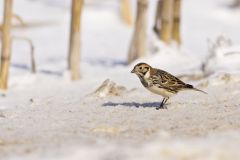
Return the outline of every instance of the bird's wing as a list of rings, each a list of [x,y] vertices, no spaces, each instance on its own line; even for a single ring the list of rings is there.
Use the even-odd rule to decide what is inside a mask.
[[[176,77],[165,71],[161,70],[157,70],[157,74],[156,74],[152,76],[153,80],[153,84],[159,87],[159,88],[163,88],[173,92],[176,92],[184,88],[186,88],[186,85],[188,85]]]

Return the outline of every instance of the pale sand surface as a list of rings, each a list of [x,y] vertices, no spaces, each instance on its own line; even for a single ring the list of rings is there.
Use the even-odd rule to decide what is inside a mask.
[[[203,89],[208,92],[208,96],[198,92],[183,92],[172,98],[167,106],[168,110],[158,110],[154,109],[160,104],[161,97],[151,94],[142,88],[129,90],[123,92],[118,96],[108,95],[107,91],[102,99],[94,94],[81,95],[82,83],[67,84],[65,90],[59,88],[59,83],[51,85],[51,88],[46,88],[38,89],[38,93],[34,93],[34,88],[28,90],[22,89],[11,91],[5,97],[1,97],[2,104],[5,108],[1,109],[0,126],[0,154],[3,159],[18,159],[22,157],[32,159],[81,159],[86,156],[89,159],[156,159],[160,158],[167,159],[175,158],[198,159],[230,159],[239,157],[240,135],[240,101],[239,97],[240,93],[240,85],[234,81],[229,83],[209,86]],[[94,90],[86,89],[85,92],[91,93]],[[43,95],[44,91],[48,94]]]

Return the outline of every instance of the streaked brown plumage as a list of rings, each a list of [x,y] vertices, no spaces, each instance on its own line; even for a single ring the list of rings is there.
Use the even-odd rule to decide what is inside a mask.
[[[133,69],[130,73],[135,73],[139,78],[144,87],[150,91],[156,94],[158,94],[164,97],[160,105],[157,109],[164,108],[164,106],[167,101],[171,96],[176,94],[180,91],[185,90],[192,90],[199,91],[206,94],[207,93],[203,91],[193,87],[192,85],[185,83],[176,77],[165,71],[159,69],[153,68],[149,65],[145,63],[138,63]]]

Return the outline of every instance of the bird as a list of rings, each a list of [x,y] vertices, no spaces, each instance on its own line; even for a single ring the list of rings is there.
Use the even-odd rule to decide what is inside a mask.
[[[166,105],[165,105],[171,96],[175,95],[180,91],[187,90],[191,90],[201,92],[205,94],[207,94],[206,92],[196,88],[192,85],[184,82],[179,79],[171,74],[163,70],[151,67],[151,66],[146,63],[141,62],[135,65],[131,72],[132,73],[136,74],[140,80],[143,86],[148,90],[154,93],[162,96],[163,98],[161,102],[159,107],[156,107],[157,110],[162,109],[167,109]]]

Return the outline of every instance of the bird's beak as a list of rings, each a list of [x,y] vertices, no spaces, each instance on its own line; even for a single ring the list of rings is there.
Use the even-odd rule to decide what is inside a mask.
[[[134,68],[131,72],[131,73],[135,73],[135,72]]]

